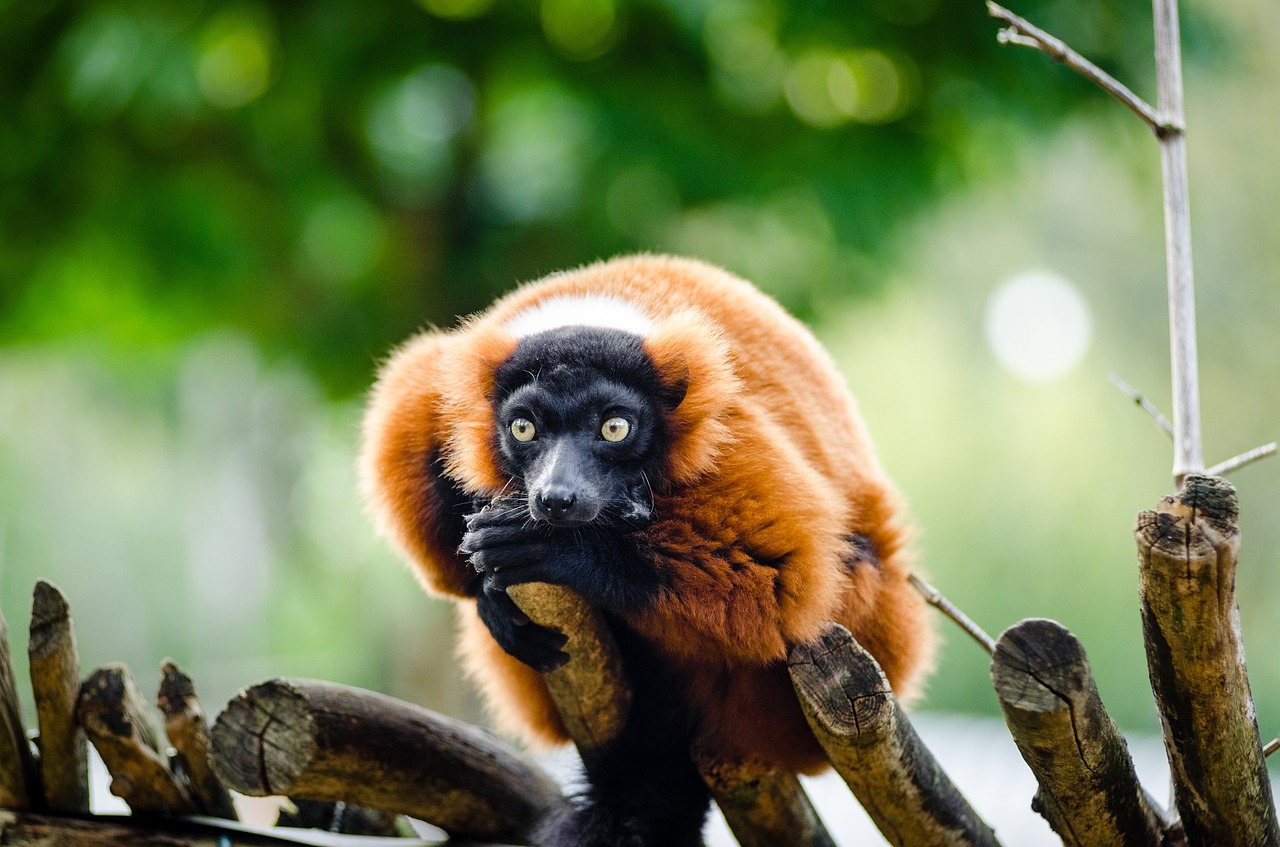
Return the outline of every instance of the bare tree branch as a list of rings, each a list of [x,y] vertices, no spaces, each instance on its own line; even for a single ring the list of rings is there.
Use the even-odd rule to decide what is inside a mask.
[[[1174,435],[1174,428],[1171,422],[1162,414],[1158,408],[1143,395],[1114,373],[1109,373],[1108,378],[1111,383],[1154,419],[1158,427],[1172,439]]]
[[[1158,100],[1159,111],[1177,131],[1159,135],[1164,200],[1174,422],[1175,426],[1173,476],[1180,485],[1187,474],[1204,471],[1200,426],[1195,309],[1186,146],[1183,113],[1183,95],[1179,24],[1176,0],[1153,0]]]
[[[1270,442],[1208,468],[1204,473],[1209,476],[1225,476],[1246,465],[1270,456],[1277,452],[1277,442]]]
[[[1000,42],[1039,50],[1054,61],[1067,67],[1084,77],[1118,100],[1142,119],[1158,137],[1182,132],[1181,125],[1163,118],[1155,109],[1125,85],[1073,50],[1062,41],[994,2],[988,0],[987,7],[991,16],[1008,26],[997,35]]]
[[[978,625],[930,584],[912,572],[908,577],[911,584],[921,595],[929,605],[934,606],[959,626],[990,654],[994,653],[995,641]]]

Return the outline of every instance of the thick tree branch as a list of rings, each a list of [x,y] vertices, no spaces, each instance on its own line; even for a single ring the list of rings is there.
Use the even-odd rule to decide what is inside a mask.
[[[715,751],[695,749],[694,756],[698,767],[740,847],[835,847],[835,843],[825,828],[795,774],[756,761],[727,761]]]
[[[281,794],[325,801],[342,801],[419,818],[462,838],[521,840],[561,795],[557,784],[536,765],[489,734],[461,722],[376,693],[316,680],[272,679],[241,691],[216,719],[212,732],[213,766],[226,785],[249,796]]]
[[[510,587],[509,594],[534,623],[558,629],[569,637],[565,649],[571,657],[566,664],[543,676],[568,732],[577,747],[589,775],[597,765],[596,753],[618,736],[625,724],[631,705],[631,690],[614,640],[600,613],[569,589],[543,583],[527,583]]]
[[[988,0],[987,8],[990,15],[1008,26],[997,35],[1001,43],[1018,45],[1038,50],[1056,62],[1069,68],[1087,79],[1122,103],[1144,121],[1158,137],[1182,131],[1180,123],[1162,118],[1160,114],[1133,91],[1058,39],[995,2]]]
[[[76,703],[80,685],[78,658],[75,634],[66,599],[56,586],[42,579],[35,584],[28,644],[29,668],[39,728],[40,761],[45,798],[49,809],[56,812],[87,812],[89,808],[88,765],[88,747],[85,733],[76,720]]]
[[[170,770],[161,749],[149,707],[136,685],[127,667],[120,663],[99,667],[81,685],[77,703],[77,717],[112,776],[111,791],[126,801],[135,814],[193,814],[196,810],[190,795]]]
[[[0,613],[0,807],[14,809],[27,809],[39,804],[41,797],[39,772],[26,737],[10,658],[7,623]]]
[[[1150,679],[1160,717],[1174,784],[1174,799],[1190,845],[1278,845],[1280,835],[1247,675],[1234,588],[1239,545],[1238,508],[1234,489],[1221,478],[1189,475],[1179,496],[1164,498],[1155,510],[1139,514],[1135,531],[1139,557],[1141,610]]]
[[[193,797],[203,813],[215,817],[236,820],[237,816],[229,792],[215,776],[211,767],[209,730],[203,709],[197,698],[192,680],[171,660],[165,660],[162,665],[162,676],[157,703],[164,717],[165,734],[173,746]]]
[[[1040,785],[1033,804],[1068,847],[1160,847],[1163,823],[1139,784],[1127,746],[1100,699],[1083,648],[1071,633],[1054,621],[1029,618],[1004,631],[998,642],[991,666],[992,679],[1011,735]]]
[[[915,732],[897,702],[879,665],[844,627],[830,623],[813,643],[792,647],[788,660],[792,681],[813,733],[826,751],[831,762],[889,842],[896,845],[927,845],[931,847],[998,846],[996,837],[949,780]]]

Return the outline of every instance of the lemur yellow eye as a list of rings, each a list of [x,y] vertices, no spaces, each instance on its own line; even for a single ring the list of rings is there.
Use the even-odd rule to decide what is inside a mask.
[[[510,424],[510,429],[513,437],[520,442],[529,442],[536,436],[536,428],[532,422],[523,418],[517,418]]]
[[[604,422],[601,429],[601,435],[607,441],[615,443],[620,442],[628,436],[630,429],[630,425],[628,421],[621,417],[611,417]]]

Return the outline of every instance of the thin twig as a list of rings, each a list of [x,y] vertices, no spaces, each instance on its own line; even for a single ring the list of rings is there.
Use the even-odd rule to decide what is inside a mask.
[[[1211,476],[1225,476],[1238,469],[1248,464],[1273,455],[1277,453],[1277,442],[1270,442],[1217,464],[1205,470],[1205,474]]]
[[[1277,737],[1268,742],[1264,747],[1263,750],[1264,757],[1269,756],[1277,751],[1280,747],[1280,737]]]
[[[995,650],[995,640],[936,589],[913,572],[908,578],[913,587],[918,591],[928,604],[934,606],[958,625],[991,655]]]
[[[1165,119],[1149,104],[1123,84],[1055,37],[996,3],[988,0],[987,7],[991,16],[1008,26],[997,35],[1002,44],[1012,44],[1039,50],[1054,61],[1067,67],[1081,75],[1118,100],[1142,119],[1158,137],[1182,132],[1182,127]]]
[[[1174,435],[1174,428],[1171,422],[1161,413],[1159,409],[1144,396],[1117,375],[1111,372],[1107,377],[1112,384],[1152,417],[1160,429],[1164,431],[1171,439]]]

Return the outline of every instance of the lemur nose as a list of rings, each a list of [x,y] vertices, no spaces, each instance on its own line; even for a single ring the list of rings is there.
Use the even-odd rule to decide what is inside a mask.
[[[564,489],[549,489],[538,493],[535,499],[535,503],[539,510],[545,517],[555,520],[563,519],[567,516],[577,500],[575,493]]]

